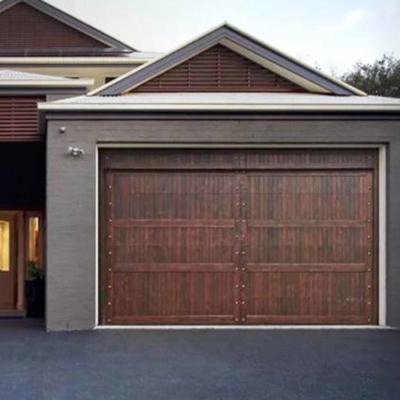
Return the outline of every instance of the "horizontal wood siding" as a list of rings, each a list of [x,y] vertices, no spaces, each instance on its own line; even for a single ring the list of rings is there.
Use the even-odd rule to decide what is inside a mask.
[[[19,96],[11,97],[0,97],[0,141],[35,141],[41,139],[38,132],[38,116],[37,103],[40,101],[44,101],[44,98],[38,97],[23,97]]]
[[[24,3],[20,3],[4,11],[0,16],[0,49],[4,50],[11,49],[45,49],[68,48],[105,48],[107,46],[47,15]]]
[[[184,150],[115,150],[101,152],[102,179],[101,320],[103,324],[179,323],[240,324],[301,324],[376,324],[376,228],[375,176],[377,156],[374,150]]]
[[[306,92],[303,88],[283,78],[221,45],[217,45],[153,79],[135,89],[134,92]]]

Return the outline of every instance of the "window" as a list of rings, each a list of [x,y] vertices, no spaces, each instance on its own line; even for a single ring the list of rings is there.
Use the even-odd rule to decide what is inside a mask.
[[[28,223],[28,262],[30,263],[39,264],[40,260],[40,234],[39,217],[30,217]]]
[[[10,222],[6,221],[0,221],[0,272],[8,272],[10,269]]]

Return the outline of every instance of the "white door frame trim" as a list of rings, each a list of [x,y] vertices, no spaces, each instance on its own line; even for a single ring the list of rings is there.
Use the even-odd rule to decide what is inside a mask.
[[[387,214],[387,150],[385,145],[375,144],[295,144],[219,144],[183,143],[178,144],[152,143],[97,143],[96,148],[95,166],[96,170],[95,178],[96,202],[95,208],[96,214],[95,230],[96,228],[95,255],[96,264],[95,269],[95,329],[172,329],[176,330],[183,329],[358,329],[362,328],[367,329],[387,328],[387,276],[386,272],[387,246],[386,234]],[[165,325],[161,326],[147,325],[109,326],[99,325],[99,267],[99,203],[100,199],[99,174],[99,151],[110,148],[119,149],[130,148],[163,149],[186,148],[218,149],[229,148],[245,149],[250,148],[314,148],[351,148],[356,149],[371,148],[379,150],[378,181],[378,254],[378,325],[281,325],[242,326],[186,325]]]

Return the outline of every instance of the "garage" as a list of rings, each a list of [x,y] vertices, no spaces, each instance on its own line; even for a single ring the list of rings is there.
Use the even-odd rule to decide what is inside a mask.
[[[373,149],[277,149],[112,149],[100,150],[100,324],[107,325],[173,324],[237,325],[278,324],[377,324],[377,152]]]

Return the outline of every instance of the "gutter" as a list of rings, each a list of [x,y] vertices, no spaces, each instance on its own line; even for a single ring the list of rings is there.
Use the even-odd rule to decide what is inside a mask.
[[[143,64],[153,60],[159,57],[159,54],[149,55],[144,54],[137,57],[0,57],[0,65],[51,65],[93,65],[108,65],[112,64],[123,65],[132,65]]]
[[[78,111],[82,112],[87,111],[114,111],[118,112],[131,111],[251,111],[255,112],[270,111],[297,111],[301,112],[324,111],[330,111],[334,112],[338,111],[347,112],[361,111],[382,112],[400,112],[400,104],[390,104],[386,105],[376,104],[367,105],[363,104],[342,104],[338,105],[324,104],[313,105],[309,104],[293,105],[295,104],[284,104],[280,105],[274,104],[237,104],[233,105],[221,104],[162,104],[158,103],[148,104],[76,104],[65,104],[39,103],[38,110],[49,111]]]
[[[94,79],[72,79],[68,81],[58,80],[19,80],[6,80],[0,81],[0,88],[81,88],[83,87],[88,88],[94,84]]]

